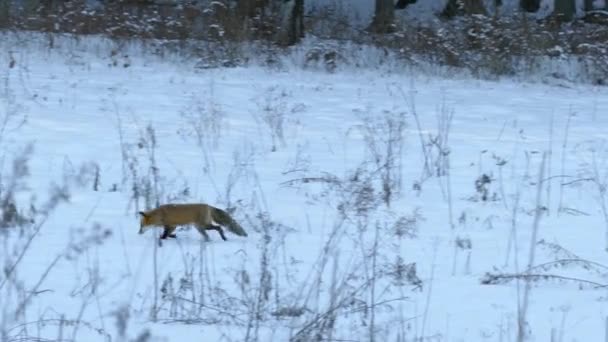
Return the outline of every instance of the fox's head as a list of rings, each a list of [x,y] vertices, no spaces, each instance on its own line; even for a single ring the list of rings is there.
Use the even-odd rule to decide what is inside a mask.
[[[151,217],[151,216],[145,213],[140,211],[139,213],[141,217],[140,222],[140,227],[139,234],[143,234],[146,230],[152,226]]]

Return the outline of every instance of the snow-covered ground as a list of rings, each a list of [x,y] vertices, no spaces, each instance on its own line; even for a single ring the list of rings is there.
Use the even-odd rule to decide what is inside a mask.
[[[2,199],[10,182],[15,158],[27,156],[29,175],[15,191],[19,209],[26,215],[35,205],[35,224],[3,229],[0,299],[3,339],[18,340],[22,337],[82,341],[150,340],[185,341],[302,340],[368,341],[514,341],[527,282],[530,278],[525,329],[533,341],[600,341],[607,334],[608,260],[605,250],[608,221],[602,211],[608,179],[608,88],[573,84],[552,85],[504,80],[494,82],[463,78],[439,78],[411,72],[395,73],[381,69],[345,69],[332,74],[288,64],[282,68],[197,69],[194,63],[171,55],[162,58],[132,49],[111,52],[118,47],[96,38],[57,38],[54,47],[4,34],[0,48],[0,118],[4,123],[0,143]],[[139,235],[138,209],[145,208],[144,187],[161,202],[206,202],[219,207],[235,207],[234,216],[250,234],[246,239],[229,234],[227,243],[211,232],[211,243],[204,243],[195,229],[178,230],[178,237],[157,245],[158,232]],[[43,207],[52,184],[69,186],[70,200],[59,205],[43,223]],[[536,215],[540,212],[533,264],[526,279]],[[493,284],[481,284],[489,275],[508,276]],[[413,236],[398,234],[397,228],[416,230]]]

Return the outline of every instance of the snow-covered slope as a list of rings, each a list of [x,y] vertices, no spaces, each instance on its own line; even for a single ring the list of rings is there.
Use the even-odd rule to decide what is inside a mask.
[[[1,144],[3,190],[7,187],[13,163],[30,143],[29,176],[16,191],[19,207],[26,213],[32,199],[37,207],[37,223],[51,183],[69,185],[70,201],[58,206],[26,245],[35,227],[4,229],[2,265],[18,264],[13,274],[1,276],[2,329],[10,341],[23,336],[80,341],[146,339],[176,341],[218,341],[312,339],[312,331],[321,331],[325,339],[357,341],[376,339],[404,341],[516,341],[519,302],[523,302],[527,278],[531,280],[525,329],[535,341],[597,341],[604,338],[608,313],[605,303],[608,278],[605,234],[608,223],[601,209],[605,203],[608,89],[581,85],[554,86],[505,80],[496,82],[361,69],[343,70],[333,74],[291,66],[279,70],[260,67],[202,70],[174,56],[157,57],[93,38],[57,38],[52,49],[41,43],[5,35],[0,46],[0,89],[0,116],[5,122]],[[163,202],[207,202],[220,207],[235,207],[234,216],[250,234],[246,239],[231,235],[226,243],[212,232],[209,244],[192,228],[158,246],[155,233],[138,235],[137,209],[147,206],[143,197],[133,197],[133,185]],[[522,275],[528,265],[538,197],[541,209],[534,255],[532,275]]]

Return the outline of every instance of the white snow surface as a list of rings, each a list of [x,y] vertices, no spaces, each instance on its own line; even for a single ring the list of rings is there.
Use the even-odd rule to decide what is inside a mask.
[[[369,287],[357,295],[357,302],[338,312],[332,339],[346,341],[378,340],[395,341],[516,341],[519,298],[523,298],[524,281],[490,285],[480,283],[486,273],[511,274],[525,271],[529,256],[542,154],[547,155],[539,205],[544,207],[539,222],[534,266],[562,259],[581,259],[607,266],[606,221],[602,213],[608,149],[608,88],[576,84],[554,85],[513,80],[486,81],[463,77],[448,78],[370,68],[339,70],[335,73],[292,65],[277,69],[263,67],[196,69],[195,63],[171,55],[160,57],[130,49],[127,57],[117,46],[97,38],[58,38],[53,49],[43,40],[19,41],[6,33],[0,42],[0,118],[8,118],[0,140],[3,190],[12,171],[12,160],[32,144],[27,183],[17,191],[19,207],[26,211],[33,195],[38,206],[45,201],[50,184],[70,183],[70,197],[43,224],[8,282],[0,290],[2,328],[10,339],[22,336],[82,341],[132,340],[148,329],[153,341],[241,341],[247,338],[251,304],[259,299],[265,236],[257,214],[264,211],[271,222],[268,245],[269,293],[257,331],[250,329],[248,337],[266,341],[286,341],[317,316],[332,309],[332,283],[339,302],[367,279],[378,277],[375,293]],[[603,267],[591,268],[574,263],[534,271],[577,280],[542,279],[531,283],[526,329],[530,341],[599,341],[605,338],[608,313],[606,288],[581,282],[608,284],[608,272]],[[160,177],[158,188],[161,202],[205,202],[222,208],[235,206],[234,216],[250,234],[245,238],[227,233],[227,243],[210,231],[211,242],[205,243],[195,229],[178,230],[177,237],[155,248],[159,230],[138,235],[139,219],[132,195],[130,170],[123,165],[122,148],[136,159],[139,177],[150,177],[147,126],[153,130],[156,141],[154,156]],[[397,174],[402,182],[389,206],[381,202],[369,213],[367,221],[351,213],[343,221],[339,210],[346,194],[321,182],[286,184],[295,179],[333,175],[347,182],[357,167],[374,168],[367,128],[379,126],[404,113],[403,148],[395,153]],[[421,142],[437,135],[441,114],[454,114],[444,152],[449,158],[449,175],[424,177],[424,158]],[[388,270],[398,255],[406,263],[414,263],[423,288],[391,282]],[[24,238],[14,226],[3,229],[2,265],[15,261],[13,250],[22,250]],[[176,291],[181,285],[194,303],[175,308],[159,291],[169,275]],[[416,237],[398,237],[390,228],[396,217],[411,217],[418,212]],[[306,308],[302,317],[278,319],[268,313],[290,306]],[[489,200],[481,201],[474,182],[483,174],[490,176]],[[99,188],[95,192],[93,172],[80,182],[71,181],[81,168],[92,170],[99,168]],[[158,280],[158,322],[152,322],[156,272]],[[116,313],[128,311],[125,333],[119,333]],[[374,135],[378,155],[384,155],[387,136]],[[13,314],[25,299],[17,293],[33,294],[18,317]],[[95,244],[89,237],[105,231],[112,235]],[[383,192],[376,178],[372,183],[374,195]],[[457,241],[470,241],[470,249],[456,247]],[[360,307],[371,303],[387,302],[372,309]],[[510,241],[514,221],[516,239]],[[232,297],[232,303],[214,302]],[[56,257],[57,263],[43,275]],[[437,151],[431,143],[426,151]]]

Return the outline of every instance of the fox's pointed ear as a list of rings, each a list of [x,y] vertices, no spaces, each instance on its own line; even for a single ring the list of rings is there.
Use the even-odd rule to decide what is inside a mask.
[[[145,213],[141,211],[139,211],[139,214],[144,217],[145,217],[149,216]]]

